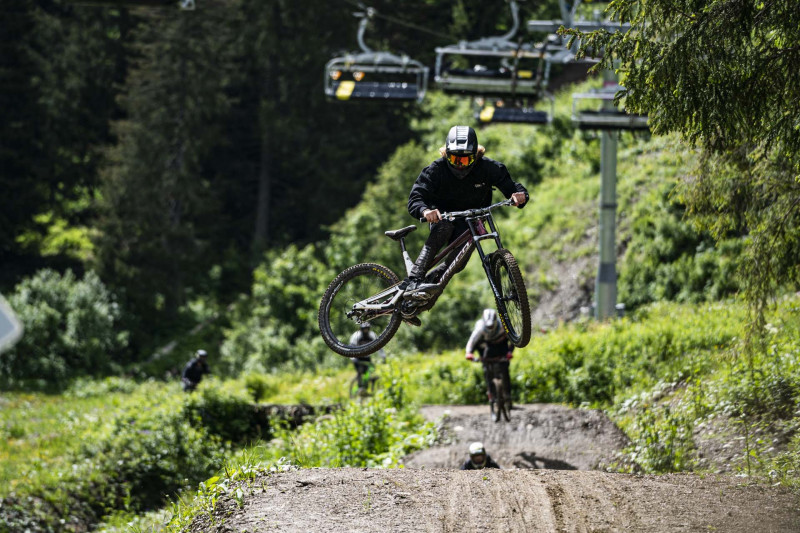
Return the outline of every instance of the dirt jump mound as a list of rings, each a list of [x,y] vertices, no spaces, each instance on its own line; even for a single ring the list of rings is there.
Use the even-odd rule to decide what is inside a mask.
[[[667,475],[663,476],[620,474],[598,471],[624,448],[628,439],[601,411],[572,409],[556,405],[522,405],[513,410],[510,423],[491,421],[488,406],[428,406],[421,410],[428,419],[438,421],[442,437],[439,446],[406,457],[404,469],[298,469],[265,475],[244,487],[244,496],[238,503],[230,499],[221,500],[212,515],[199,515],[189,530],[193,533],[212,531],[257,533],[270,531],[297,532],[463,532],[486,531],[537,532],[661,532],[722,531],[735,533],[800,531],[800,503],[797,496],[785,488],[759,485],[731,476]],[[458,471],[466,457],[469,443],[480,440],[503,470]]]
[[[441,444],[406,457],[404,463],[407,468],[457,468],[465,461],[469,442],[482,441],[491,457],[503,468],[578,470],[600,469],[616,460],[620,452],[628,443],[627,437],[599,410],[574,409],[558,405],[537,404],[515,406],[511,413],[511,422],[495,422],[491,419],[488,406],[426,406],[420,410],[425,417],[440,424]]]

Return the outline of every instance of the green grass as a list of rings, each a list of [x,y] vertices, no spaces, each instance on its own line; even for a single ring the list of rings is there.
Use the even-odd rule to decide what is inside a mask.
[[[87,398],[77,398],[61,395],[52,395],[37,393],[0,393],[0,481],[0,497],[13,492],[21,485],[54,483],[58,481],[59,473],[69,468],[69,454],[80,447],[84,433],[101,424],[104,417],[119,408],[128,398],[127,394],[121,392]]]

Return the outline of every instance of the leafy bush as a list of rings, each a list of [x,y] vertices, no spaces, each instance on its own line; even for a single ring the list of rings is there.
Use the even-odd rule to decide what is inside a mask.
[[[70,378],[87,375],[100,376],[118,368],[121,353],[127,344],[127,332],[118,330],[121,312],[114,298],[94,272],[87,272],[81,281],[69,270],[62,275],[47,268],[18,284],[9,301],[26,329],[17,345],[0,359],[0,379],[8,381],[36,380],[51,384],[62,384]]]
[[[432,423],[424,423],[421,416],[398,404],[403,401],[402,385],[399,381],[363,402],[350,403],[345,409],[320,417],[313,423],[308,423],[294,432],[283,430],[277,432],[270,455],[271,459],[276,460],[281,457],[287,457],[292,463],[305,467],[341,467],[345,466],[364,467],[393,467],[398,465],[400,459],[412,451],[431,445],[435,437]]]
[[[205,433],[221,438],[223,441],[243,444],[250,440],[260,436],[258,426],[255,419],[255,412],[249,398],[241,391],[234,395],[228,391],[222,392],[216,387],[207,387],[200,388],[199,393],[192,395],[184,407],[184,416],[193,426],[204,429]]]
[[[79,378],[72,381],[69,386],[64,392],[65,396],[76,398],[81,398],[102,397],[114,393],[133,393],[138,386],[134,380],[126,378],[111,376],[100,380],[95,379]]]
[[[211,429],[222,434],[235,432],[238,424],[250,411],[241,408],[240,398],[228,399],[212,395],[205,399],[198,396],[189,397],[175,389],[152,383],[145,383],[97,422],[96,427],[86,430],[78,439],[79,445],[71,450],[62,470],[57,476],[48,476],[44,482],[19,485],[18,490],[0,501],[0,530],[69,531],[85,531],[113,509],[139,511],[156,507],[177,491],[205,479],[221,466],[232,447],[205,425],[198,423],[197,412],[205,408],[209,412],[228,416],[225,425],[211,424]],[[66,523],[57,522],[64,516],[70,517]]]
[[[628,451],[631,460],[648,473],[661,473],[678,472],[690,469],[694,444],[692,439],[693,421],[681,411],[676,412],[668,406],[659,409],[648,407],[637,414],[635,422],[629,431],[634,437],[633,442]]]
[[[744,243],[741,239],[722,239],[717,242],[708,232],[701,232],[684,219],[685,207],[675,198],[670,196],[673,184],[651,192],[651,200],[639,203],[633,212],[632,233],[620,270],[619,297],[630,309],[654,301],[672,300],[686,302],[695,302],[720,300],[738,291],[741,285],[736,276]]]
[[[278,392],[278,385],[266,375],[253,373],[249,373],[244,376],[244,385],[254,402],[258,402],[266,397],[274,395]]]
[[[241,301],[228,317],[233,327],[225,333],[225,340],[221,348],[222,364],[228,372],[235,375],[242,371],[268,373],[277,368],[306,368],[319,365],[331,354],[320,337],[316,323],[319,299],[333,276],[316,255],[316,249],[310,245],[300,249],[292,245],[280,253],[269,255],[267,263],[263,264],[255,271],[251,297]]]
[[[94,486],[100,485],[104,496],[116,495],[127,506],[137,509],[150,509],[162,503],[167,497],[186,485],[186,481],[203,479],[221,465],[226,449],[218,437],[192,425],[183,417],[177,402],[160,398],[153,402],[120,414],[114,419],[105,434],[95,441],[87,444],[82,451],[85,477],[78,480],[73,490],[80,494],[84,491],[91,492]]]

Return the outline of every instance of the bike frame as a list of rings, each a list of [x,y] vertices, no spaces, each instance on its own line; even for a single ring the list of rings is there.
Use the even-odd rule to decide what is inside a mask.
[[[480,241],[493,238],[498,249],[503,247],[491,213],[486,214],[474,217],[464,217],[469,228],[437,254],[434,260],[432,268],[439,264],[455,249],[461,247],[454,259],[442,275],[440,281],[436,283],[443,289],[458,270],[471,256],[472,251],[477,248],[483,266],[492,287],[493,293],[499,295],[490,274],[488,257],[483,250]],[[487,232],[484,224],[488,222],[491,231]]]
[[[411,293],[425,300],[434,296],[427,291],[442,292],[453,276],[466,264],[474,248],[478,249],[482,265],[495,297],[500,299],[500,292],[492,278],[488,255],[484,252],[480,242],[487,239],[493,239],[498,249],[503,247],[491,211],[497,207],[515,205],[511,199],[483,208],[441,214],[441,219],[452,220],[464,217],[469,227],[453,241],[437,254],[431,268],[437,266],[453,251],[458,249],[456,256],[444,272],[436,284],[424,284]],[[355,303],[352,311],[348,313],[349,318],[362,311],[372,312],[366,320],[379,316],[393,313],[399,300],[407,293],[395,285],[369,298]],[[408,276],[414,266],[405,247],[405,237],[399,240]],[[491,231],[485,231],[487,222]]]

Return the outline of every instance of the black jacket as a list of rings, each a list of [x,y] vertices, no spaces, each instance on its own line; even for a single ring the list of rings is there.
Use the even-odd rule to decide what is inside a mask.
[[[483,468],[485,469],[488,468],[500,469],[500,467],[497,463],[493,461],[491,457],[487,455],[485,464]],[[470,459],[467,459],[462,465],[460,469],[463,470],[479,470],[479,468],[476,468],[472,463]]]
[[[408,202],[408,211],[413,218],[420,219],[425,209],[438,209],[443,212],[464,210],[489,206],[492,202],[492,187],[497,187],[508,199],[514,192],[528,192],[523,185],[513,182],[504,164],[483,156],[476,161],[475,166],[469,174],[462,179],[455,178],[444,158],[438,159],[422,170],[411,190]]]
[[[196,357],[189,361],[182,372],[182,378],[186,379],[193,383],[198,383],[201,381],[204,374],[209,374],[210,370],[208,364],[201,361],[199,357]]]

